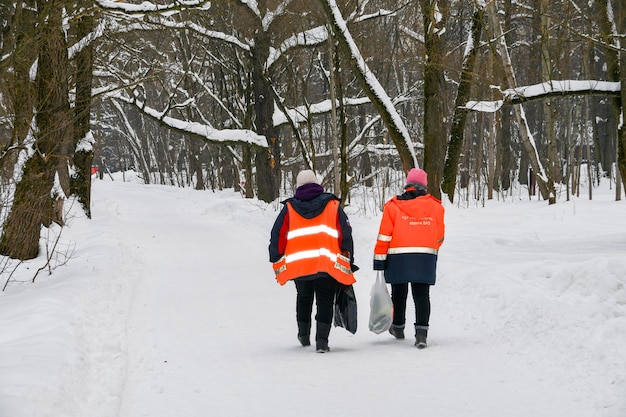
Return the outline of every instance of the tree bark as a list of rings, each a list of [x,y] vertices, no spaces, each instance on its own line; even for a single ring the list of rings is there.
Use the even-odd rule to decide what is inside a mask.
[[[607,63],[607,70],[609,81],[621,81],[621,96],[611,101],[614,112],[615,120],[619,120],[620,110],[622,116],[622,120],[626,122],[626,53],[624,52],[624,37],[621,41],[621,53],[618,55],[615,48],[616,42],[609,17],[606,0],[600,0],[596,3],[601,9],[599,23],[600,29],[605,46],[604,50]],[[618,170],[621,175],[622,184],[626,184],[626,130],[622,121],[617,133],[617,164]],[[618,33],[624,34],[626,30],[626,4],[622,1],[611,2],[613,9],[614,23]]]
[[[35,97],[35,88],[30,76],[30,70],[37,57],[37,49],[35,35],[36,19],[35,6],[29,2],[16,2],[16,9],[13,18],[14,26],[13,35],[15,39],[15,50],[11,57],[12,74],[8,74],[7,81],[11,86],[7,89],[13,111],[13,126],[10,141],[3,144],[5,153],[9,148],[18,149],[23,143],[31,127]],[[17,151],[9,158],[3,157],[1,175],[11,179],[17,159]]]
[[[618,133],[617,156],[617,166],[622,179],[622,184],[626,186],[626,123],[622,123]],[[626,53],[622,52],[620,55],[620,63],[621,97],[622,120],[626,121]],[[618,11],[616,14],[617,24],[620,33],[626,33],[626,4],[623,2],[617,2],[616,7]]]
[[[337,115],[336,85],[335,80],[337,75],[335,72],[335,58],[336,54],[335,47],[335,37],[332,31],[332,27],[328,26],[328,33],[333,35],[328,37],[328,71],[329,75],[328,80],[331,105],[331,118],[330,123],[332,139],[333,174],[334,178],[333,185],[334,194],[339,195],[341,187],[339,155],[339,139]]]
[[[543,199],[550,201],[551,197],[555,195],[554,189],[550,189],[548,186],[549,181],[548,176],[543,167],[539,158],[536,146],[530,132],[523,107],[519,105],[514,106],[515,115],[519,130],[520,138],[528,156],[533,171],[537,178],[540,191]],[[488,14],[491,28],[495,39],[499,39],[496,46],[502,62],[506,78],[509,88],[514,88],[516,85],[515,75],[513,70],[511,61],[504,38],[500,22],[498,18],[498,12],[496,2],[490,2],[488,5]]]
[[[406,128],[387,96],[381,97],[385,93],[378,81],[362,59],[342,17],[334,13],[338,8],[335,0],[319,0],[322,6],[338,42],[339,49],[348,60],[349,65],[362,88],[376,109],[387,129],[390,137],[396,148],[404,171],[407,172],[417,164],[414,150],[408,146],[411,141]]]
[[[424,170],[428,173],[429,191],[436,198],[441,199],[441,187],[446,156],[447,138],[444,120],[445,80],[443,61],[443,56],[446,48],[443,36],[445,32],[445,15],[440,8],[441,1],[435,0],[421,0],[424,26],[425,50],[424,83],[424,120],[423,124],[424,134]]]
[[[544,115],[544,130],[547,140],[547,187],[552,191],[555,187],[555,181],[559,180],[560,165],[558,163],[558,156],[555,129],[554,112],[551,98],[547,98],[544,103],[543,109]],[[549,33],[550,19],[548,11],[549,7],[548,0],[541,0],[540,7],[540,22],[541,44],[541,71],[543,80],[549,82],[552,80],[552,71],[550,51],[550,38]],[[556,204],[556,196],[553,192],[549,197],[549,204]]]
[[[346,108],[344,104],[344,90],[341,76],[341,72],[337,72],[335,79],[335,92],[336,90],[339,106],[338,110],[340,131],[339,132],[340,142],[339,146],[340,176],[340,192],[339,197],[344,205],[348,204],[349,190],[349,184],[347,179],[348,175],[348,156],[347,152],[348,142],[348,123],[346,115]],[[340,56],[336,54],[334,56],[335,64],[332,66],[336,69],[341,67]]]
[[[455,101],[454,114],[452,118],[452,122],[446,160],[444,165],[442,187],[442,191],[447,195],[450,202],[453,202],[455,193],[458,171],[459,161],[464,138],[465,127],[468,111],[464,105],[470,100],[472,91],[472,77],[474,70],[478,49],[482,33],[485,25],[484,14],[484,10],[475,3],[475,7],[473,15],[471,32],[462,67],[460,80]]]
[[[17,184],[11,211],[4,225],[2,237],[0,241],[0,254],[22,260],[35,258],[38,254],[41,226],[50,226],[62,213],[55,214],[55,208],[51,193],[59,160],[65,158],[60,151],[69,143],[72,132],[72,121],[68,97],[68,65],[67,46],[63,30],[62,21],[63,2],[59,0],[38,0],[38,66],[36,79],[37,99],[36,113],[35,117],[37,126],[33,148],[34,153],[25,163],[21,181]]]
[[[270,202],[276,199],[279,195],[280,151],[280,145],[278,139],[278,130],[273,124],[274,102],[272,87],[265,76],[264,68],[269,54],[269,35],[259,29],[252,52],[253,68],[253,85],[256,131],[267,138],[268,148],[264,149],[256,149],[255,155],[257,196],[261,201]]]
[[[75,55],[76,64],[75,83],[76,96],[74,110],[73,161],[74,168],[70,183],[70,193],[76,196],[88,218],[91,218],[90,202],[91,198],[91,169],[94,152],[93,148],[94,140],[90,127],[90,118],[92,103],[93,53],[93,45],[91,42]],[[81,15],[76,24],[76,34],[79,41],[91,33],[94,27],[94,15],[88,11]],[[66,161],[61,161],[60,172],[67,172],[67,165]],[[87,10],[93,6],[89,0],[80,4]]]

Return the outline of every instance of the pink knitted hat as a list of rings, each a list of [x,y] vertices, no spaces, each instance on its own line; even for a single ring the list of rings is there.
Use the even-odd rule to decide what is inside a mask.
[[[417,168],[412,168],[409,172],[407,176],[406,183],[409,184],[417,184],[425,186],[427,186],[427,174],[424,170]]]

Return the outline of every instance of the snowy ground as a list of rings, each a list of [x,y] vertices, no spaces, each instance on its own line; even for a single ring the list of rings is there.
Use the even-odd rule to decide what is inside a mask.
[[[61,234],[61,252],[72,253],[69,263],[56,268],[51,276],[41,271],[33,285],[29,281],[44,262],[40,259],[21,265],[0,297],[0,417],[160,417],[395,416],[399,415],[507,417],[624,417],[626,408],[626,202],[615,202],[612,190],[597,190],[593,201],[581,198],[551,206],[539,201],[488,202],[486,207],[458,208],[446,203],[447,236],[440,255],[438,284],[432,289],[432,315],[428,349],[416,350],[410,338],[397,342],[389,334],[375,335],[367,330],[369,291],[375,276],[370,265],[380,214],[354,204],[346,209],[354,229],[356,261],[361,267],[355,288],[359,304],[359,330],[354,336],[339,327],[332,330],[328,355],[300,347],[296,339],[295,287],[276,285],[267,257],[267,245],[277,206],[243,199],[233,192],[212,192],[96,180],[93,191],[93,219],[74,218]],[[11,271],[4,271],[0,278],[3,286]]]

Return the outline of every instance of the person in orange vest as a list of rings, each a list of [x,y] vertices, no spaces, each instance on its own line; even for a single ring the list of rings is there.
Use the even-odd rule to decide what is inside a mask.
[[[323,187],[319,184],[315,173],[311,170],[303,170],[297,176],[296,182],[297,188],[294,196],[282,202],[284,206],[276,219],[271,232],[269,248],[269,258],[272,263],[277,282],[282,285],[289,281],[294,281],[296,289],[296,317],[298,328],[298,339],[302,346],[310,346],[311,318],[314,299],[316,303],[316,351],[321,353],[329,351],[328,342],[333,317],[334,297],[339,284],[350,285],[355,282],[353,272],[359,268],[354,264],[352,230],[347,216],[341,207],[339,199],[333,194],[325,192]]]
[[[391,285],[391,296],[393,304],[393,320],[389,332],[397,339],[404,339],[404,332],[409,282],[415,307],[415,346],[420,349],[426,348],[431,306],[430,301],[430,286],[435,284],[438,252],[444,240],[444,209],[440,201],[427,193],[427,173],[421,169],[413,168],[408,173],[403,194],[394,197],[385,204],[374,251],[373,269],[384,271],[385,281]]]

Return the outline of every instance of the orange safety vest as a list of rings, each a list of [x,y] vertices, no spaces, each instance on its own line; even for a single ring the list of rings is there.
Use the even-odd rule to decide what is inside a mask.
[[[398,200],[396,196],[386,204],[380,226],[374,253],[374,260],[386,260],[388,255],[398,254],[421,253],[436,255],[444,240],[444,225],[443,220],[444,210],[440,202],[429,194],[412,200]]]
[[[342,255],[339,245],[339,231],[337,227],[337,211],[339,203],[337,200],[330,200],[321,214],[311,219],[304,218],[294,209],[290,203],[286,203],[288,211],[289,227],[285,252],[282,258],[272,264],[278,283],[284,285],[287,281],[297,278],[322,272],[327,273],[340,283],[347,285],[352,284],[356,281],[351,270],[349,258]]]

